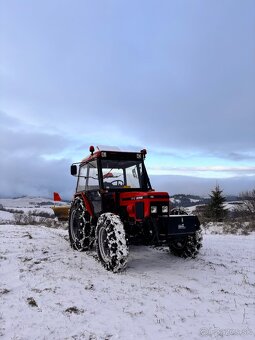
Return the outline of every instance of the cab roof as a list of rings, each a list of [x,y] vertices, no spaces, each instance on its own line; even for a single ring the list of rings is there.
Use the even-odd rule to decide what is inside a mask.
[[[101,158],[102,159],[121,160],[139,160],[145,158],[146,152],[145,150],[141,150],[140,152],[132,152],[120,151],[98,150],[94,152],[90,152],[92,153],[86,157],[82,159],[81,163],[85,163],[89,161]]]

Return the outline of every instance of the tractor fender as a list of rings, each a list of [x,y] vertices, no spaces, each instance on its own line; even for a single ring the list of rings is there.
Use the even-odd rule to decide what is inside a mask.
[[[86,194],[82,192],[82,193],[77,194],[74,198],[79,197],[79,195],[82,199],[84,203],[86,209],[92,218],[93,216],[94,218],[94,211],[92,203],[91,203]]]

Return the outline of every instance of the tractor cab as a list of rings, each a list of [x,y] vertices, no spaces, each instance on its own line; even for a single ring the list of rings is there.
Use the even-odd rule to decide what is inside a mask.
[[[106,151],[100,150],[94,152],[94,147],[90,147],[91,154],[79,163],[74,163],[71,167],[71,174],[77,175],[76,195],[83,195],[88,201],[87,205],[90,206],[91,215],[99,216],[103,212],[110,212],[127,215],[127,206],[133,205],[132,199],[136,199],[143,200],[144,196],[148,198],[147,192],[154,192],[151,186],[149,178],[145,167],[144,160],[146,156],[146,150],[142,150],[138,152]],[[166,204],[168,205],[169,201],[169,195],[165,193]],[[125,201],[129,201],[127,205]]]
[[[71,175],[78,175],[78,179],[77,183],[76,192],[92,190],[114,190],[118,189],[135,191],[133,190],[139,190],[146,191],[151,190],[151,186],[149,180],[145,167],[144,162],[146,151],[142,150],[138,153],[132,152],[110,151],[98,151],[94,153],[94,148],[90,147],[91,155],[80,162],[72,164],[71,169]],[[79,163],[79,169],[76,168]]]

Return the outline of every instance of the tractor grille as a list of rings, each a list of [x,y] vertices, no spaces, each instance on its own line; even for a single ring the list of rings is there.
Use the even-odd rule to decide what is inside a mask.
[[[143,219],[144,217],[144,202],[137,202],[135,205],[136,214],[136,218],[139,219]]]

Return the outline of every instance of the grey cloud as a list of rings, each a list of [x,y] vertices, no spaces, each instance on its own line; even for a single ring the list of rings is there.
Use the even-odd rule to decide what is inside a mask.
[[[65,160],[57,161],[45,161],[38,157],[33,157],[33,159],[24,156],[21,158],[14,158],[7,163],[5,162],[1,162],[0,191],[0,197],[11,197],[24,195],[48,197],[52,197],[54,191],[59,192],[63,199],[71,200],[75,187],[74,180],[69,172],[69,162]]]
[[[236,152],[232,152],[226,155],[222,155],[222,157],[237,161],[250,160],[251,160],[255,161],[255,151],[253,154],[241,153]]]
[[[255,186],[255,176],[237,176],[232,178],[216,179],[201,178],[197,177],[185,176],[180,176],[170,175],[160,176],[153,175],[151,178],[152,185],[156,190],[163,191],[167,191],[171,195],[182,193],[187,194],[195,194],[199,195],[206,196],[211,193],[211,190],[215,188],[216,184],[219,184],[222,189],[224,190],[224,194],[229,195],[238,195],[242,192],[252,190]]]
[[[163,155],[171,157],[178,159],[178,158],[183,160],[187,159],[187,157],[191,158],[195,157],[208,158],[218,158],[224,160],[232,160],[237,162],[246,161],[251,161],[255,160],[255,150],[252,148],[251,152],[247,153],[245,149],[243,152],[228,152],[228,150],[224,151],[226,152],[221,151],[217,151],[213,150],[209,152],[198,151],[188,150],[190,149],[178,151],[168,151],[163,149],[165,148],[161,149],[163,150],[152,148],[149,150],[154,152],[152,153],[159,155]]]
[[[238,167],[234,166],[171,166],[173,167],[163,165],[160,168],[161,171],[165,171],[172,172],[170,171],[181,172],[188,172],[186,173],[193,172],[208,172],[212,171],[216,173],[218,172],[223,173],[227,172],[228,173],[232,173],[236,175],[239,174],[243,173],[244,175],[255,174],[255,166],[242,166]]]
[[[42,133],[30,133],[7,131],[0,131],[0,141],[2,152],[5,152],[7,155],[11,153],[14,155],[20,154],[27,154],[31,155],[38,154],[42,155],[46,154],[49,155],[59,151],[68,145],[67,141],[63,138],[61,136],[44,134]]]
[[[50,134],[46,132],[42,131],[36,131],[36,128],[19,120],[2,113],[0,116],[1,121],[0,130],[0,149],[1,153],[8,157],[10,155],[14,156],[19,155],[31,155],[29,156],[37,155],[52,154],[61,150],[68,146],[70,142],[68,139],[60,135],[54,134]]]
[[[0,133],[0,156],[1,160],[0,169],[0,196],[38,195],[51,197],[53,191],[59,191],[66,199],[71,199],[74,188],[74,184],[69,172],[70,160],[46,160],[41,155],[50,155],[59,152],[69,145],[68,140],[58,135],[52,135],[42,132],[29,131],[30,126],[25,124],[2,113],[1,118]]]
[[[8,128],[16,126],[18,122],[17,118],[12,117],[9,115],[8,115],[2,111],[0,109],[0,124],[1,122],[0,127],[1,129]]]

